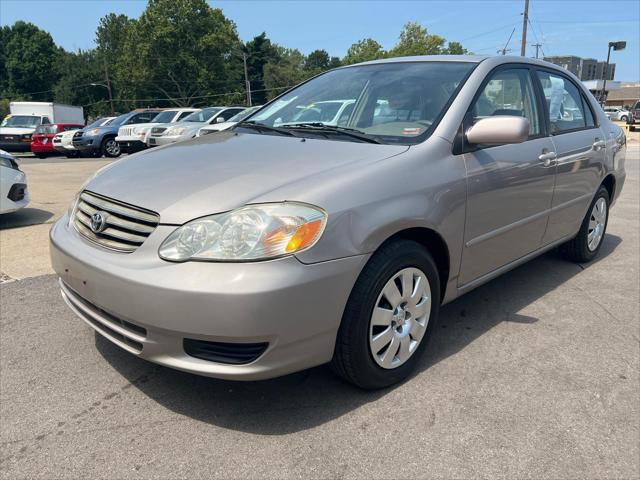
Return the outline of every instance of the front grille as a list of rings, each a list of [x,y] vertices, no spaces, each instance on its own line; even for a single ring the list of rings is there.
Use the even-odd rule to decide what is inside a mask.
[[[184,352],[193,357],[208,361],[236,365],[249,363],[257,359],[267,349],[268,343],[228,343],[214,342],[185,338],[183,341]]]
[[[167,130],[167,127],[153,127],[151,130],[151,134],[154,135],[158,136],[163,133]]]
[[[83,136],[83,132],[80,130],[76,132],[75,132],[73,136],[73,140],[78,140]]]
[[[9,200],[16,202],[24,199],[26,191],[27,185],[21,183],[17,183],[12,185],[7,196]]]
[[[74,212],[74,226],[81,234],[90,240],[104,247],[114,250],[127,253],[135,251],[155,229],[159,222],[159,215],[153,212],[135,207],[85,191],[80,196]],[[92,215],[100,213],[104,220],[104,225],[98,229],[92,228]]]
[[[119,129],[118,136],[129,136],[133,135],[133,131],[135,127],[122,127]]]
[[[4,142],[12,143],[16,143],[20,142],[20,139],[22,135],[14,134],[16,135],[0,135],[0,139]]]
[[[147,331],[145,328],[134,324],[116,317],[83,298],[60,279],[59,283],[64,300],[75,313],[98,332],[120,346],[134,353],[140,353],[143,348],[143,343],[146,339]]]

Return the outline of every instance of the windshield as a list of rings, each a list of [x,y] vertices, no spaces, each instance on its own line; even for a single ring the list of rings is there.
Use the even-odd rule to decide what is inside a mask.
[[[35,131],[35,134],[45,135],[48,134],[53,134],[57,133],[57,125],[53,124],[54,125],[42,125],[37,127]]]
[[[164,111],[155,116],[151,121],[151,123],[171,123],[176,114],[176,111]]]
[[[248,108],[235,115],[228,120],[228,122],[239,122],[245,119],[256,111],[262,107],[260,106],[255,106]]]
[[[35,127],[40,124],[40,118],[42,118],[38,116],[18,115],[7,115],[0,125],[2,127],[12,127],[31,128]]]
[[[101,126],[109,125],[113,120],[113,118],[109,119],[107,118],[109,117],[103,117],[96,120],[92,123],[86,126],[85,128],[95,128]]]
[[[201,122],[203,123],[208,121],[208,120],[223,109],[215,107],[208,107],[210,108],[205,108],[200,111],[192,113],[186,117],[181,121],[185,122]]]
[[[295,124],[308,123],[356,129],[383,143],[415,144],[425,139],[437,122],[460,85],[476,64],[467,62],[404,62],[367,65],[337,69],[319,76],[283,95],[251,118],[251,122],[276,127],[294,128]]]
[[[126,113],[114,118],[108,125],[113,126],[118,126],[122,124],[126,121],[131,117],[131,113]],[[107,125],[103,125],[101,126],[105,126]]]

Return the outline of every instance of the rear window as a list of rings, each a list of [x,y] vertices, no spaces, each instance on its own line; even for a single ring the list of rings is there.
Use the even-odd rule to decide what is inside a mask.
[[[54,134],[58,132],[57,125],[53,124],[54,125],[41,125],[36,128],[35,133],[36,134],[44,135],[49,134]]]

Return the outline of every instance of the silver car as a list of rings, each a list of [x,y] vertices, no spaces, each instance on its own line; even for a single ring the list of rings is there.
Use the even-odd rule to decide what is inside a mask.
[[[231,130],[140,153],[110,164],[84,185],[65,215],[51,229],[51,256],[64,298],[72,310],[98,333],[136,356],[187,372],[228,379],[251,380],[272,377],[330,362],[336,373],[362,388],[379,388],[399,382],[410,374],[432,335],[440,307],[476,287],[556,246],[571,261],[586,262],[594,258],[602,245],[610,210],[625,181],[625,138],[577,78],[550,63],[519,57],[440,56],[396,58],[343,67],[324,73],[278,97]],[[292,121],[301,109],[319,102],[354,99],[349,115],[342,115],[337,123]]]

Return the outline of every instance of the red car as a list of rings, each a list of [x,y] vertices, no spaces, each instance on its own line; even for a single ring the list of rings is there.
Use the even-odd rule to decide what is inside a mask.
[[[84,125],[77,124],[55,123],[53,124],[47,124],[38,126],[33,134],[30,146],[32,152],[39,158],[44,158],[49,155],[57,153],[53,145],[53,139],[56,134],[64,131],[82,129]]]

